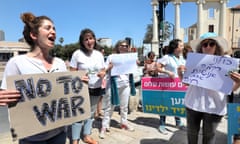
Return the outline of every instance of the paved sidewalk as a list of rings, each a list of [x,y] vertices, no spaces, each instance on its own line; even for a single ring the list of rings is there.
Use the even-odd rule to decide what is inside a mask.
[[[101,119],[95,121],[93,126],[92,133],[92,137],[97,140],[98,140],[100,144],[187,144],[186,134],[186,130],[180,130],[175,127],[175,122],[174,117],[168,116],[166,120],[167,123],[168,135],[164,135],[159,133],[158,129],[159,121],[159,116],[155,114],[150,114],[137,111],[131,113],[128,118],[131,125],[135,127],[135,131],[133,132],[126,131],[119,128],[118,124],[120,117],[117,111],[115,111],[112,118],[111,123],[111,130],[109,134],[108,132],[103,140],[98,137],[99,133],[99,129],[101,128]],[[217,140],[216,144],[227,144],[227,119],[223,118],[217,130]],[[2,135],[0,144],[11,144],[10,133],[8,137],[7,133],[6,136]],[[70,144],[69,138],[65,144]],[[185,125],[186,123],[185,118],[182,118]],[[80,144],[84,144],[84,142],[80,141]],[[199,136],[201,137],[201,132]],[[17,142],[12,143],[17,144]],[[200,137],[199,144],[201,139]]]
[[[154,114],[149,114],[138,111],[137,111],[130,113],[129,118],[130,124],[135,127],[135,131],[133,132],[126,131],[119,128],[118,124],[120,117],[118,113],[119,112],[114,112],[113,115],[111,123],[111,128],[110,133],[106,133],[106,135],[104,139],[100,139],[98,136],[100,127],[101,127],[101,119],[98,119],[100,120],[94,122],[92,133],[92,137],[97,140],[98,140],[100,144],[187,144],[186,131],[187,130],[180,130],[175,127],[175,122],[174,117],[172,117],[168,116],[166,121],[167,123],[168,135],[164,135],[160,133],[159,132],[157,128],[158,128],[159,122],[159,116]],[[221,123],[218,128],[217,133],[217,144],[227,144],[227,122],[226,118],[223,118]],[[182,118],[182,119],[185,125],[186,121],[185,118]],[[84,142],[80,141],[80,144],[84,144]],[[202,138],[200,138],[199,143],[200,143],[201,139]],[[201,137],[201,133],[200,132],[200,136]]]

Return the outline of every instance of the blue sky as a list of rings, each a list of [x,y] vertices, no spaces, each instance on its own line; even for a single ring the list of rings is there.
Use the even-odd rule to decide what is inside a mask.
[[[141,46],[146,30],[147,24],[151,24],[152,12],[151,0],[67,0],[27,0],[1,0],[0,9],[0,30],[5,31],[5,41],[18,41],[18,39],[22,37],[23,24],[20,18],[20,14],[24,12],[31,12],[37,16],[42,15],[47,15],[54,21],[57,32],[57,39],[62,36],[64,39],[63,45],[77,42],[81,30],[85,28],[89,28],[93,30],[98,38],[102,37],[111,38],[114,44],[117,40],[124,39],[125,37],[129,37],[133,38],[134,45]],[[195,23],[197,19],[197,8],[195,3],[182,3],[181,8],[181,27],[185,28]],[[174,7],[172,3],[169,3],[166,7],[166,14],[165,19],[174,24]],[[229,0],[228,7],[232,7],[240,4],[240,0]],[[56,43],[60,43],[57,40]]]

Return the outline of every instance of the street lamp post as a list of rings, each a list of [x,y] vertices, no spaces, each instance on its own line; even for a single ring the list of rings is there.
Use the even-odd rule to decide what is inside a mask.
[[[163,46],[164,38],[163,40],[164,26],[165,12],[165,8],[168,3],[168,1],[166,0],[158,0],[159,5],[158,16],[159,33],[159,57],[162,57],[162,53],[161,48],[162,50]]]

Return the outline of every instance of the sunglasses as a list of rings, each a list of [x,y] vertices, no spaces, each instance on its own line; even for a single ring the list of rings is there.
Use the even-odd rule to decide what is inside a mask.
[[[128,48],[128,45],[120,45],[120,47]]]
[[[216,42],[212,41],[208,42],[204,42],[202,45],[202,47],[206,48],[207,47],[209,46],[212,47],[216,46]]]

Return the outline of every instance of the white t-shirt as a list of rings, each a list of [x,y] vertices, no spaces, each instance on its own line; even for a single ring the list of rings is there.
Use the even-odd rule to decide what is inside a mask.
[[[177,58],[173,55],[168,54],[166,55],[165,55],[161,58],[157,60],[157,63],[159,63],[163,65],[164,65],[165,70],[167,70],[173,72],[175,75],[175,77],[178,77],[177,68],[181,65],[185,65],[186,61],[185,60],[182,56],[179,56],[179,58]]]
[[[1,87],[3,89],[7,89],[6,81],[6,77],[9,76],[13,75],[30,74],[36,74],[52,72],[62,72],[67,71],[67,69],[64,61],[61,59],[55,57],[53,61],[53,64],[51,69],[49,72],[44,66],[44,65],[41,60],[34,58],[29,57],[26,55],[19,55],[10,59],[7,64],[4,72]]]
[[[13,75],[32,74],[48,73],[47,69],[45,68],[43,63],[38,59],[29,57],[26,55],[19,55],[10,59],[7,64],[4,72],[1,87],[3,89],[7,89],[6,81],[6,77],[9,76]],[[65,130],[64,127],[60,127],[62,128],[59,128],[45,132],[26,138],[27,139],[34,141],[46,140],[56,135]],[[48,72],[62,72],[67,71],[67,69],[64,61],[60,59],[55,57],[53,61],[53,64],[51,70]]]
[[[84,70],[88,73],[89,79],[89,83],[88,81],[89,88],[100,88],[102,83],[102,79],[101,78],[97,76],[97,73],[104,68],[104,59],[103,54],[96,50],[93,50],[90,56],[88,56],[80,50],[76,50],[73,54],[70,62],[70,66],[79,70]]]
[[[185,105],[186,107],[194,110],[211,114],[221,115],[222,116],[226,114],[227,112],[226,106],[227,104],[227,99],[225,94],[220,92],[204,88],[196,86],[190,85],[188,88],[188,89],[185,96]]]

